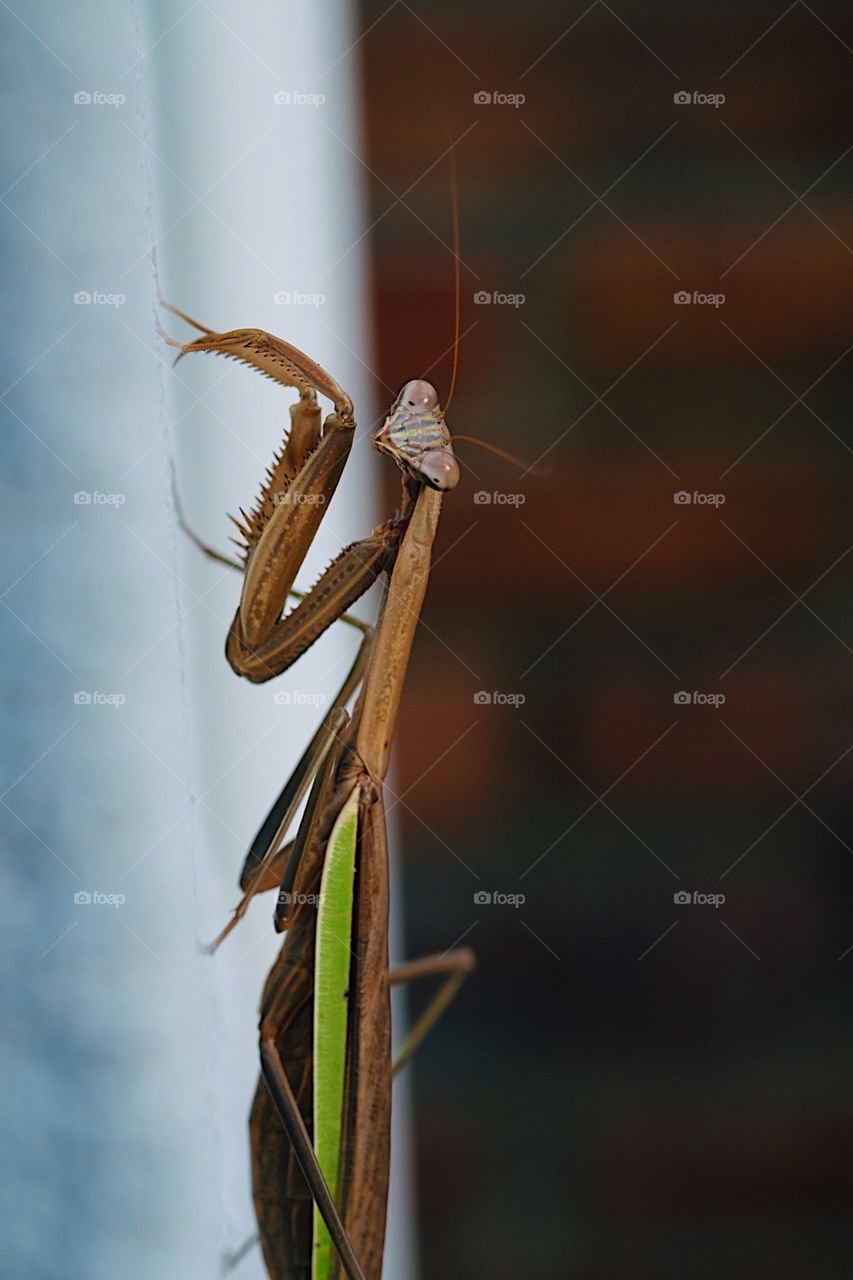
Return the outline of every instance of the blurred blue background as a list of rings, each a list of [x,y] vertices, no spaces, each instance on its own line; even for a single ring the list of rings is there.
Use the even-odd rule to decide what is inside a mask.
[[[198,955],[236,902],[236,879],[248,842],[317,723],[323,701],[343,679],[355,643],[344,627],[330,631],[285,685],[291,705],[233,678],[222,653],[240,582],[179,541],[171,489],[172,469],[188,514],[203,535],[227,551],[232,530],[225,513],[250,504],[286,423],[288,396],[244,370],[188,361],[176,369],[156,330],[157,279],[172,300],[221,329],[251,324],[282,332],[332,369],[372,421],[362,189],[354,155],[360,144],[355,68],[338,63],[355,37],[348,3],[310,14],[297,5],[255,4],[237,21],[224,4],[80,6],[39,3],[0,15],[7,129],[2,192],[6,566],[2,618],[4,647],[3,885],[7,916],[3,1126],[9,1163],[3,1220],[7,1274],[87,1280],[102,1276],[212,1276],[253,1232],[246,1122],[257,1073],[257,1003],[277,945],[267,903],[255,904],[239,937],[213,961]],[[376,523],[367,440],[306,564],[304,585],[338,549]],[[398,1150],[390,1251],[394,1269],[408,1275],[415,1233],[408,1206],[404,1086],[397,1105]],[[322,94],[328,133],[300,96],[335,66]],[[264,1274],[257,1248],[240,1265],[241,1276]],[[320,290],[316,279],[336,261],[341,263]]]

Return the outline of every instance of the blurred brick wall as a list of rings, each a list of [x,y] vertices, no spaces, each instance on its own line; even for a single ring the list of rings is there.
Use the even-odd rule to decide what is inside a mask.
[[[851,453],[853,14],[842,4],[644,6],[387,4],[365,0],[361,43],[373,216],[374,302],[383,395],[427,371],[446,397],[453,321],[448,136],[458,142],[464,339],[450,429],[483,437],[542,466],[526,475],[463,443],[464,483],[446,502],[431,585],[404,701],[396,756],[411,953],[471,943],[482,966],[416,1066],[425,1276],[598,1278],[842,1276],[843,1180],[853,1141],[847,1077],[853,1046],[844,1003],[853,947],[852,751]],[[526,894],[524,907],[475,905],[476,890]],[[726,894],[721,907],[674,904],[677,890]],[[525,695],[524,706],[476,704],[477,690]],[[726,296],[720,306],[674,303],[678,290]],[[525,295],[521,306],[475,303],[479,291]],[[678,690],[726,697],[720,706],[675,703]],[[725,94],[724,103],[675,103],[675,92]],[[474,102],[480,92],[525,95],[523,105]],[[723,495],[723,504],[675,503],[676,492]],[[399,482],[387,469],[389,508]]]

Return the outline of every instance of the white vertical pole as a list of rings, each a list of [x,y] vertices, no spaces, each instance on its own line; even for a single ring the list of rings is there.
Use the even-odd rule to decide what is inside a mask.
[[[213,10],[201,5],[168,33],[145,58],[156,123],[152,138],[161,278],[169,299],[215,329],[254,326],[277,332],[321,362],[351,394],[357,407],[361,438],[298,585],[307,587],[339,549],[377,524],[376,463],[365,434],[387,394],[373,376],[366,297],[364,172],[354,154],[361,149],[355,45],[354,6],[347,0],[320,6],[257,0],[250,8]],[[187,584],[186,650],[200,805],[197,873],[199,930],[211,937],[235,902],[235,878],[249,839],[319,721],[323,704],[343,679],[358,637],[339,624],[280,680],[257,688],[236,679],[223,660],[224,635],[238,596],[238,580],[185,547],[179,556],[180,575]],[[181,362],[180,381],[171,390],[178,480],[188,518],[209,541],[226,548],[230,528],[224,512],[249,507],[289,418],[291,396],[247,370],[208,358]],[[262,898],[209,966],[218,1012],[210,1047],[225,1237],[232,1248],[252,1226],[245,1119],[257,1072],[257,1006],[261,985],[280,943],[270,928],[271,906]],[[395,1173],[386,1274],[405,1278],[413,1274],[412,1225],[406,1192],[408,1159],[398,1118],[406,1095],[397,1093]],[[152,42],[174,20],[170,5],[151,0],[147,35]],[[173,333],[182,326],[166,317]]]

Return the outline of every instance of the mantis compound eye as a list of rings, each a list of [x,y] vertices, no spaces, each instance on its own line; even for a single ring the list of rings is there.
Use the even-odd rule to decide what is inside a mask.
[[[441,492],[452,490],[458,485],[460,478],[460,472],[458,463],[450,449],[428,450],[419,461],[417,467],[418,477],[431,487]]]
[[[435,409],[438,404],[438,396],[434,387],[427,381],[418,379],[410,381],[403,387],[398,398],[398,405],[414,412],[421,412]]]

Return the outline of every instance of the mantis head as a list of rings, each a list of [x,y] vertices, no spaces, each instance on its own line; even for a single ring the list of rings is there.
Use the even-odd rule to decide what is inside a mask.
[[[374,445],[379,451],[389,453],[402,469],[407,471],[415,480],[441,492],[452,490],[458,485],[460,477],[459,465],[454,455],[450,434],[446,426],[435,388],[426,380],[414,379],[404,385],[383,425],[374,437]]]

